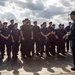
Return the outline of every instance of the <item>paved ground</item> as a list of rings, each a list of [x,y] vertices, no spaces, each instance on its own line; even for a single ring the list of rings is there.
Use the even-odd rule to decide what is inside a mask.
[[[19,59],[17,61],[13,61],[11,58],[10,62],[8,59],[7,61],[7,57],[5,53],[5,58],[2,62],[0,59],[0,75],[75,75],[75,73],[69,69],[73,66],[72,63],[72,57],[71,53],[69,53],[65,56],[61,56],[59,57],[55,56],[46,58],[44,54],[44,58],[41,58],[36,56],[33,58],[31,58],[21,59],[19,54],[18,58],[19,56]]]

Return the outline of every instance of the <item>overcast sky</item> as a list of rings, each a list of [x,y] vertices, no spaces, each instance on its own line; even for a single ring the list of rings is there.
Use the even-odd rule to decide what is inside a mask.
[[[43,22],[44,22],[44,21],[48,23],[50,21],[51,21],[57,25],[60,23],[64,23],[66,25],[68,24],[68,20],[70,21],[70,17],[68,18],[68,14],[73,10],[75,9],[75,0],[0,0],[0,19],[2,22],[7,21],[9,22],[11,19],[14,19],[16,23],[17,22],[19,23],[19,27],[20,25],[22,20],[26,18],[27,18],[31,19],[32,23],[34,20],[37,20],[39,25]]]

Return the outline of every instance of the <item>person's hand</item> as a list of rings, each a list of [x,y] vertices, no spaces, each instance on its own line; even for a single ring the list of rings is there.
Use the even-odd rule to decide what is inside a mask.
[[[54,31],[50,31],[52,32],[50,33],[54,35],[56,33]]]
[[[65,39],[65,36],[63,36],[62,39]]]
[[[51,31],[51,34],[53,34],[53,31]]]
[[[58,38],[60,37],[56,36],[55,35],[56,39],[60,39]]]
[[[18,42],[20,43],[20,39]]]
[[[14,43],[14,40],[11,41]]]
[[[66,33],[69,35],[72,33],[70,31]]]
[[[22,40],[24,40],[24,37],[22,37]]]
[[[33,40],[33,37],[31,37],[31,40]]]
[[[7,40],[9,38],[7,37],[3,37]]]
[[[53,35],[55,35],[55,32],[53,32]]]

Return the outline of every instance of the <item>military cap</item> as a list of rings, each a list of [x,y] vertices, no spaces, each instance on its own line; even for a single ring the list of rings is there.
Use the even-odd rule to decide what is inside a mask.
[[[43,22],[43,24],[46,24],[46,22]]]
[[[7,22],[3,22],[3,24],[9,24]]]
[[[69,14],[71,15],[75,15],[75,11],[73,11]]]
[[[10,22],[14,21],[15,20],[11,19]]]
[[[35,23],[37,23],[37,21],[32,22]]]

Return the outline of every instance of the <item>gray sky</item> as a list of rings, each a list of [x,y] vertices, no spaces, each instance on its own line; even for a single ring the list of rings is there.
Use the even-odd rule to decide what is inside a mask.
[[[11,19],[14,19],[16,23],[17,22],[19,23],[19,27],[20,25],[22,20],[26,18],[32,19],[31,20],[32,22],[36,20],[37,20],[39,25],[43,22],[44,22],[44,21],[48,23],[50,21],[54,22],[53,23],[57,25],[61,23],[67,25],[68,23],[68,14],[73,10],[75,10],[75,0],[0,0],[0,19],[2,22],[7,21],[9,22]],[[70,22],[70,18],[69,16],[69,20]]]

